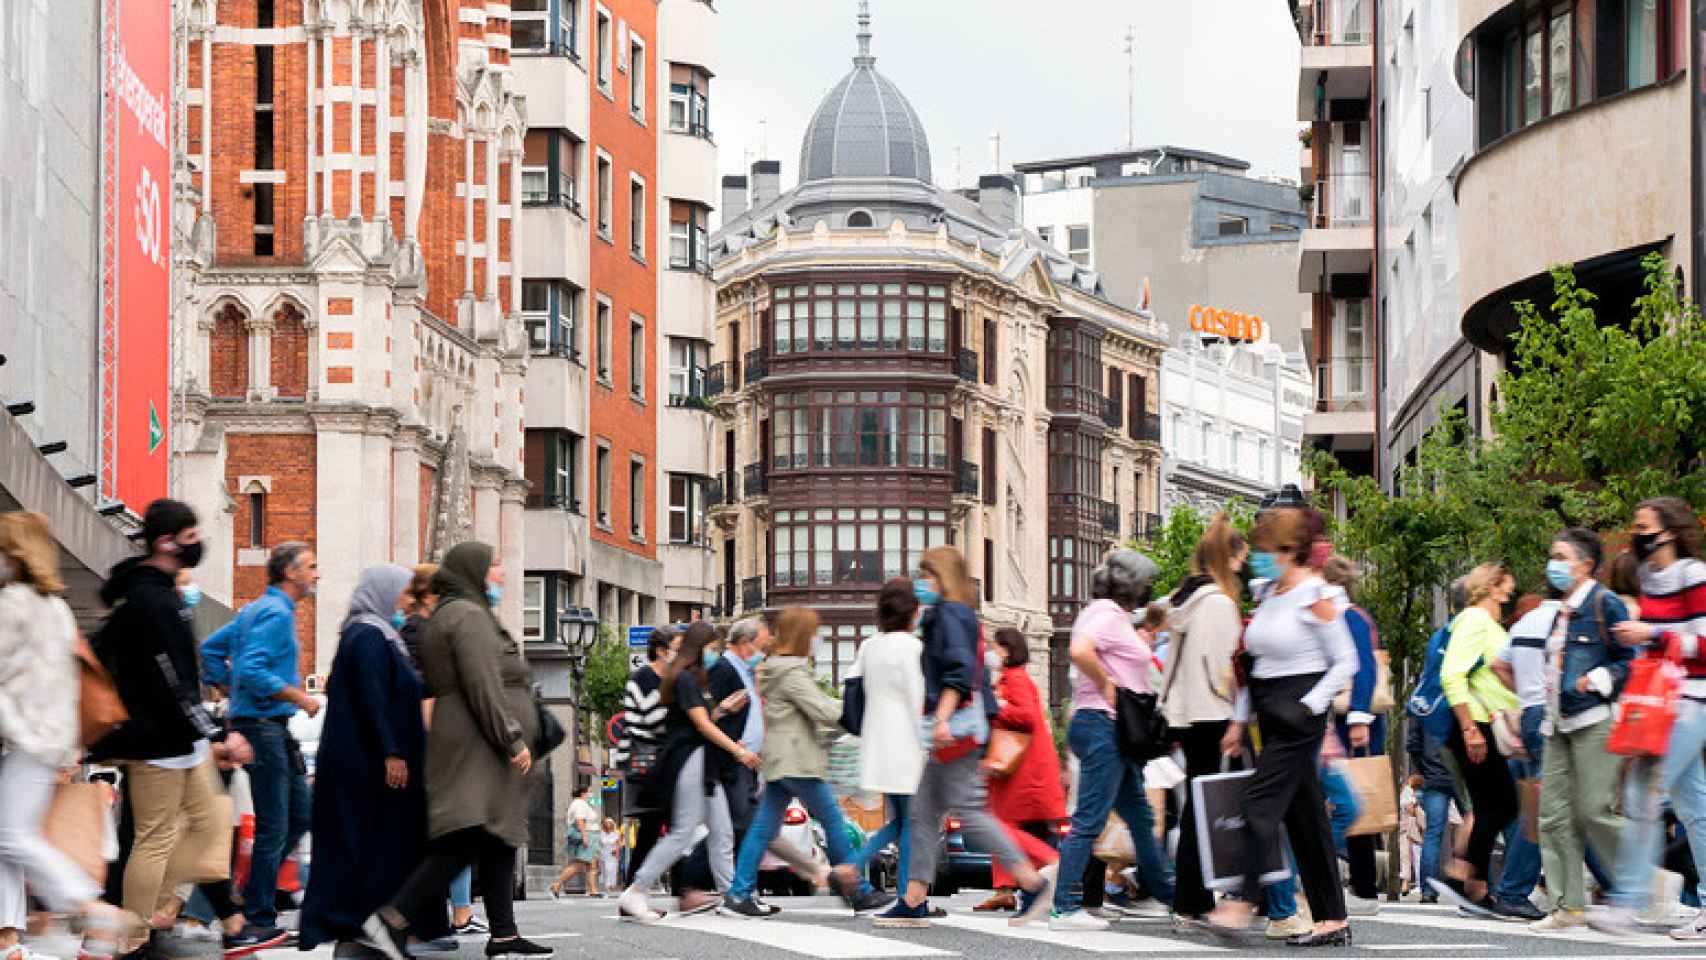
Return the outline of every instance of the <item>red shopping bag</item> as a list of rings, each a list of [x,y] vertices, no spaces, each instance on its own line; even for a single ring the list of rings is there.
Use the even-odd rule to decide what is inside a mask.
[[[1632,662],[1629,677],[1617,706],[1615,718],[1606,748],[1612,754],[1634,757],[1660,757],[1665,754],[1676,715],[1676,702],[1680,695],[1685,672],[1671,655],[1660,658],[1644,658]]]

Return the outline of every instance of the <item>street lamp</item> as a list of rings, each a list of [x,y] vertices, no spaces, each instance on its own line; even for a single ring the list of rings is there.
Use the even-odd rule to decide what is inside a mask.
[[[576,771],[578,767],[580,722],[583,705],[582,686],[589,654],[597,638],[597,617],[589,607],[565,607],[560,611],[558,619],[558,639],[567,651],[570,674],[569,700],[571,707],[571,719],[569,742],[570,770]],[[578,780],[577,774],[571,771],[571,782]]]

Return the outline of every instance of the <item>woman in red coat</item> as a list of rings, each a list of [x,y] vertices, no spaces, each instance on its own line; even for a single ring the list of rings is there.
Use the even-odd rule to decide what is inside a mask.
[[[1041,868],[1058,860],[1054,845],[1059,821],[1066,815],[1059,759],[1037,687],[1026,669],[1029,659],[1028,645],[1021,631],[1009,627],[996,631],[988,669],[998,678],[995,688],[1002,707],[994,720],[994,727],[1030,734],[1030,741],[1016,767],[1005,777],[990,771],[988,788],[991,809],[1035,866]],[[974,909],[984,911],[1017,909],[1015,880],[997,863],[992,865],[992,882],[997,892]]]

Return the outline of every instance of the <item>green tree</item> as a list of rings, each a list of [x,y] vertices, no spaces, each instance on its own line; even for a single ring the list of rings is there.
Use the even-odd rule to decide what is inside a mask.
[[[628,657],[629,649],[609,626],[600,623],[594,644],[588,653],[582,684],[581,706],[601,723],[607,721],[618,713],[629,674]]]
[[[1159,536],[1148,546],[1132,543],[1133,547],[1142,550],[1157,563],[1159,570],[1154,585],[1154,595],[1158,598],[1172,593],[1189,573],[1192,554],[1213,517],[1191,506],[1179,506],[1170,512]],[[1224,508],[1235,529],[1247,536],[1255,515],[1255,506],[1234,497]]]

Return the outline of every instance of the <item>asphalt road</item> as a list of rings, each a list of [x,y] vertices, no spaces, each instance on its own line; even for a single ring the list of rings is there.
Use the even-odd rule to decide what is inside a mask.
[[[1260,943],[1248,949],[1229,949],[1205,935],[1175,934],[1165,921],[1122,921],[1106,932],[1055,933],[1044,923],[1016,929],[1005,918],[973,914],[970,908],[986,894],[968,893],[941,903],[951,915],[928,930],[879,930],[828,898],[772,899],[784,912],[771,920],[745,920],[707,915],[646,925],[616,920],[613,900],[532,900],[516,905],[523,933],[556,947],[559,960],[861,960],[892,957],[1071,958],[1152,956],[1166,960],[1237,960],[1317,955],[1279,943]],[[1706,960],[1706,944],[1679,943],[1656,931],[1626,943],[1588,930],[1563,937],[1532,934],[1523,926],[1465,918],[1444,907],[1413,904],[1384,905],[1380,917],[1354,919],[1355,946],[1347,950],[1327,951],[1327,955],[1410,960],[1502,960],[1509,957],[1591,957],[1597,960]],[[483,941],[470,940],[463,945],[461,960],[483,958]],[[266,954],[264,960],[301,960],[301,953],[286,951]]]

